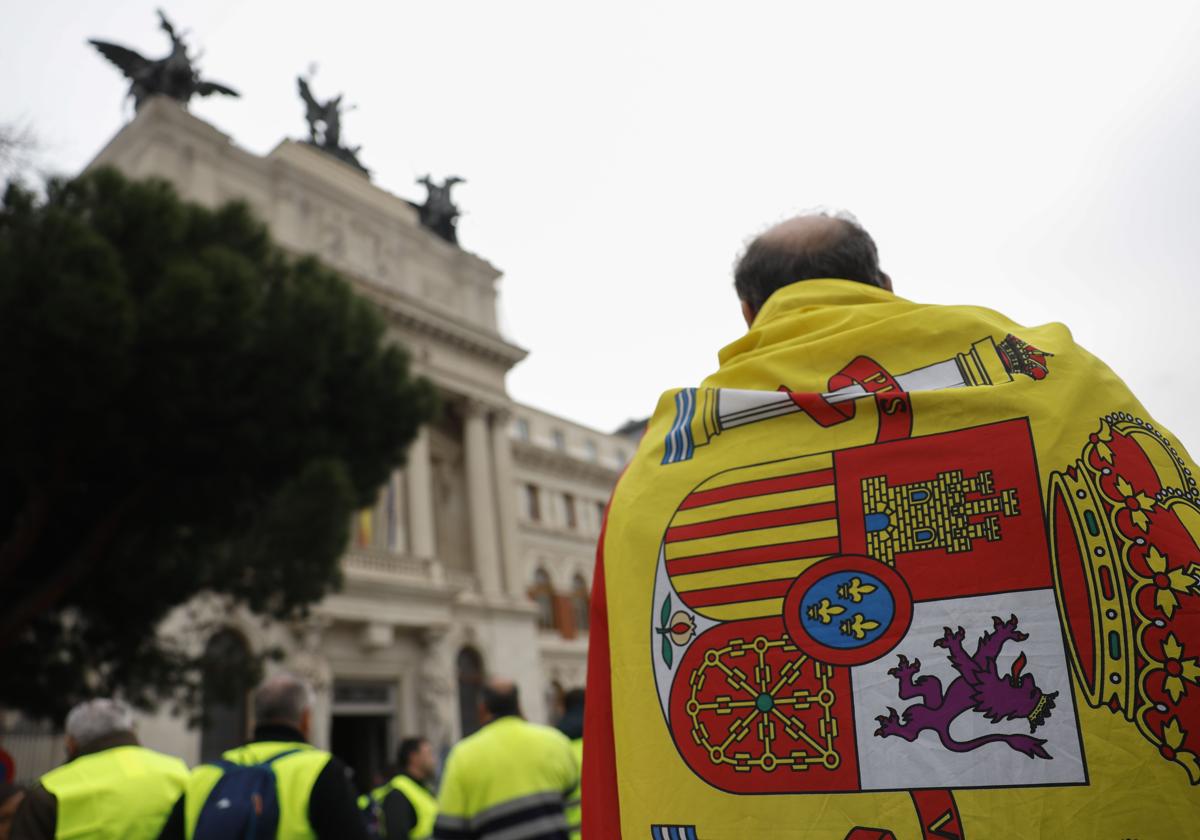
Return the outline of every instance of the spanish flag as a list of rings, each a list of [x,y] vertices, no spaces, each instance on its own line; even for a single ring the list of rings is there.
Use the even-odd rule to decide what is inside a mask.
[[[878,288],[839,279],[795,283],[771,295],[747,334],[720,352],[720,369],[697,387],[666,392],[611,500],[594,582],[583,798],[584,838],[915,840],[919,838],[1130,838],[1162,840],[1200,836],[1200,502],[1194,462],[1106,366],[1077,345],[1062,324],[1025,328],[986,308],[917,305]]]

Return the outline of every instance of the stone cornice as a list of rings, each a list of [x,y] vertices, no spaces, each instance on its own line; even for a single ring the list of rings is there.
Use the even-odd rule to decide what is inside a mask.
[[[507,617],[530,618],[537,614],[536,605],[521,598],[513,598],[503,595],[487,597],[478,592],[464,591],[459,594],[454,607],[456,614],[492,617]]]
[[[498,335],[490,335],[483,332],[477,327],[426,307],[393,290],[385,290],[355,275],[353,281],[358,289],[384,310],[395,323],[414,332],[434,338],[493,362],[500,362],[507,370],[528,356],[528,350],[505,340]]]
[[[588,631],[583,631],[572,639],[567,639],[557,634],[539,634],[538,644],[540,651],[543,655],[554,657],[563,657],[571,659],[580,656],[586,656],[588,648]]]
[[[592,481],[610,488],[615,485],[620,472],[598,463],[586,461],[524,441],[513,440],[514,461],[519,465],[555,474],[562,477]]]

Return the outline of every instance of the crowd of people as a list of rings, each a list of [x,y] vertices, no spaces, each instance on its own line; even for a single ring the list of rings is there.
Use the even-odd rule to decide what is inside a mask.
[[[339,758],[311,744],[313,692],[304,680],[285,672],[268,678],[254,693],[255,728],[249,742],[225,753],[220,760],[189,769],[183,761],[139,744],[131,709],[118,699],[98,698],[77,705],[64,722],[68,760],[27,789],[13,784],[0,788],[0,840],[233,840],[303,840],[364,840],[371,838],[463,840],[502,837],[565,840],[579,836],[583,690],[568,692],[559,729],[532,723],[522,718],[518,690],[514,682],[494,678],[484,685],[478,707],[482,728],[457,744],[448,755],[438,784],[438,762],[431,742],[421,737],[404,738],[398,748],[395,775],[386,783],[359,795],[351,771]]]

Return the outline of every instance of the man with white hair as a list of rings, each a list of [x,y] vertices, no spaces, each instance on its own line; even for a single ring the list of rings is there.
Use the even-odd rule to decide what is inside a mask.
[[[187,767],[181,760],[139,746],[130,708],[116,699],[99,698],[76,705],[68,714],[65,726],[68,763],[45,774],[25,798],[14,818],[11,840],[46,840],[84,837],[99,840],[154,840],[187,782]]]
[[[224,836],[212,830],[208,815],[215,809],[229,809],[228,792],[220,798],[213,796],[222,780],[241,767],[268,767],[274,776],[274,796],[278,814],[265,814],[260,810],[256,817],[277,820],[275,836],[281,840],[367,840],[366,826],[357,807],[348,769],[338,758],[309,744],[313,699],[310,685],[292,674],[282,673],[267,678],[254,694],[255,729],[250,743],[224,753],[222,762],[195,767],[160,836],[164,840],[192,840],[197,837]]]

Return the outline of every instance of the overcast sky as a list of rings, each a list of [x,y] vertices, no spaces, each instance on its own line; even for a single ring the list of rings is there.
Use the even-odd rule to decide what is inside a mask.
[[[1123,376],[1154,415],[1194,449],[1200,448],[1195,265],[1200,216],[1200,7],[1194,3],[745,2],[303,2],[162,1],[170,17],[202,51],[201,71],[240,90],[243,98],[195,101],[191,109],[257,154],[306,131],[294,77],[316,62],[315,92],[321,99],[341,91],[359,107],[345,118],[343,135],[384,188],[415,199],[424,195],[412,180],[425,172],[460,175],[460,243],[502,269],[501,318],[505,335],[532,352],[508,379],[514,398],[605,430],[650,411],[662,389],[695,383],[716,367],[716,351],[743,331],[731,285],[731,265],[747,238],[798,209],[820,203],[850,207],[873,233],[899,294],[919,301],[989,305],[1028,325],[1058,320]],[[168,45],[149,2],[5,2],[0,42],[0,120],[27,123],[43,141],[41,161],[55,171],[79,171],[129,117],[122,77],[85,43],[87,37],[116,41],[158,58]]]

